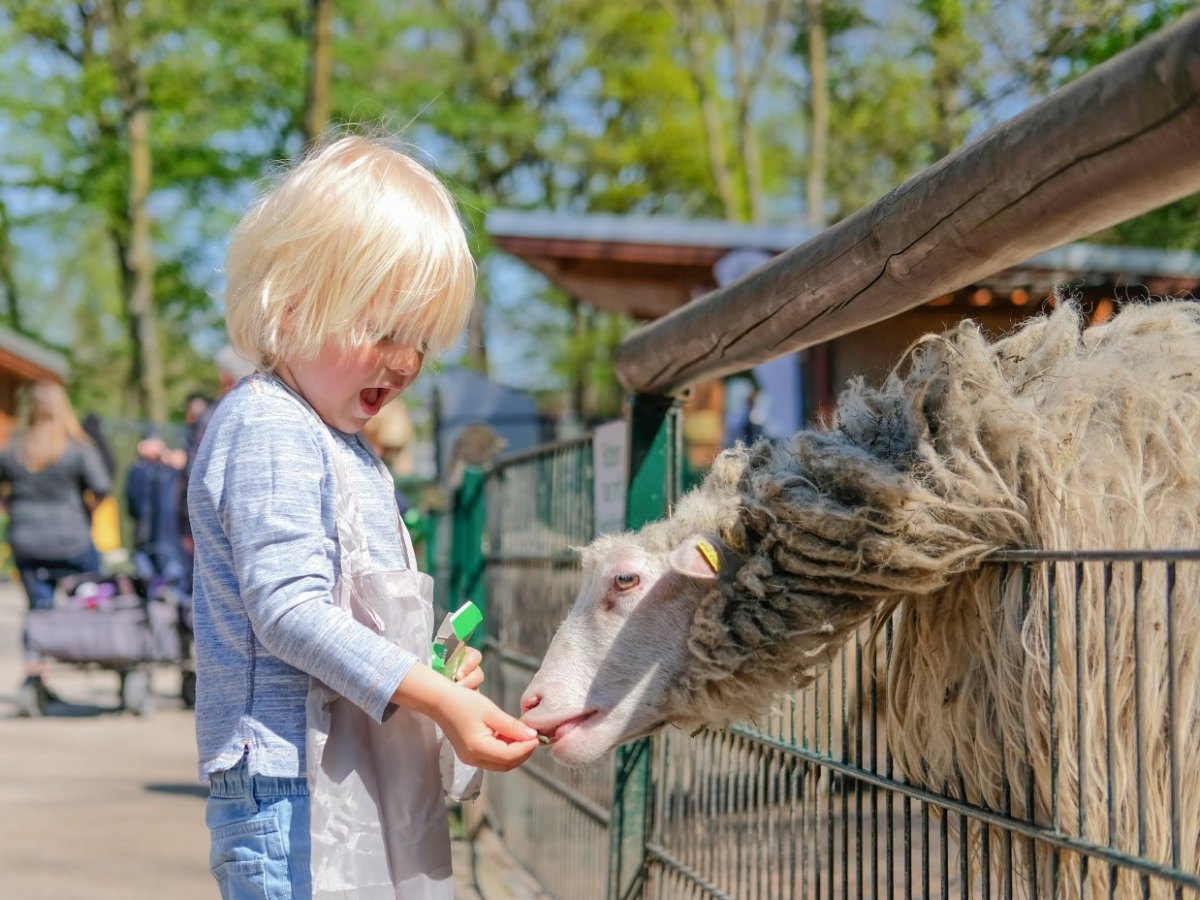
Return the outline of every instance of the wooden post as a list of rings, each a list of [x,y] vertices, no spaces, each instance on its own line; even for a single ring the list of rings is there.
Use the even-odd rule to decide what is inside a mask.
[[[1200,11],[1094,69],[1024,113],[907,181],[877,202],[739,280],[635,331],[618,348],[616,369],[621,382],[631,393],[674,394],[697,381],[749,368],[758,363],[838,337],[953,291],[1051,249],[1200,190]]]

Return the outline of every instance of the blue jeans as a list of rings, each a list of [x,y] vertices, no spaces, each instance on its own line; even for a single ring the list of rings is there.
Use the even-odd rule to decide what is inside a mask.
[[[101,559],[95,547],[89,543],[87,549],[78,555],[65,559],[47,559],[14,555],[14,561],[26,593],[29,609],[46,609],[53,607],[54,593],[59,582],[65,578],[86,572],[98,572],[101,567]]]
[[[308,787],[305,777],[285,778],[250,774],[245,758],[227,771],[214,773],[210,779],[210,793],[206,808],[206,822],[211,834],[210,868],[218,883],[223,900],[311,900],[311,853]]]

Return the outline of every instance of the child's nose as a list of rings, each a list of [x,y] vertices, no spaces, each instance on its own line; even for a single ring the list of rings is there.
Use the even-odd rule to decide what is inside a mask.
[[[423,363],[423,353],[417,348],[409,346],[398,347],[391,353],[387,363],[390,369],[406,377],[415,377],[419,372]]]

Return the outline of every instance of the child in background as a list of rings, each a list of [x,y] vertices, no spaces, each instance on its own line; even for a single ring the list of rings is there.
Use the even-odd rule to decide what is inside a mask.
[[[349,136],[319,145],[250,210],[233,232],[226,262],[226,324],[234,348],[259,368],[227,394],[211,416],[190,480],[189,501],[195,548],[196,721],[201,777],[211,784],[206,816],[212,837],[210,861],[224,898],[358,896],[452,897],[449,832],[439,770],[437,724],[463,762],[498,772],[522,764],[538,746],[535,732],[475,690],[484,679],[476,650],[452,683],[427,666],[432,630],[431,579],[419,572],[393,497],[391,479],[359,433],[367,422],[414,381],[426,357],[451,345],[467,321],[474,294],[474,265],[451,197],[432,174],[384,140]]]

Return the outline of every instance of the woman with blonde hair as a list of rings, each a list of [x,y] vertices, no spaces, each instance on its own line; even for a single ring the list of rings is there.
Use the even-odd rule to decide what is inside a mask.
[[[89,502],[97,502],[112,490],[109,475],[98,451],[78,421],[63,386],[51,381],[38,381],[30,388],[23,426],[0,452],[0,487],[9,518],[7,539],[31,609],[51,607],[57,582],[70,575],[100,569],[100,558],[92,540]],[[29,672],[36,677],[36,666]]]

